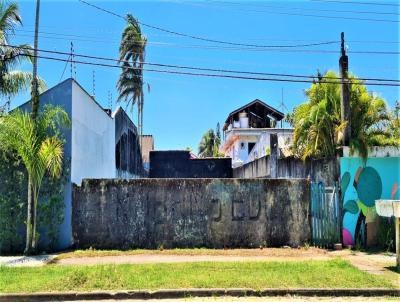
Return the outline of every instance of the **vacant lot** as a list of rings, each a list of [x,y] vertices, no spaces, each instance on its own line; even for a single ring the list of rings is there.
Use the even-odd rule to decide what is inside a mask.
[[[283,262],[228,262],[220,263],[206,262],[194,263],[115,265],[71,266],[48,265],[41,267],[0,267],[0,293],[11,292],[78,291],[107,290],[161,289],[182,288],[251,288],[255,289],[272,288],[376,288],[381,287],[393,288],[392,284],[380,276],[373,275],[359,270],[346,261],[338,259],[321,261]]]

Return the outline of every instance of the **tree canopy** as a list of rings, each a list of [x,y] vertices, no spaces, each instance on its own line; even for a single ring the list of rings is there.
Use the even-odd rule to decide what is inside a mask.
[[[22,19],[19,14],[19,10],[18,5],[14,2],[0,1],[0,58],[0,107],[9,102],[9,99],[25,89],[29,89],[33,77],[31,72],[21,71],[16,69],[22,62],[26,61],[31,62],[32,53],[30,45],[21,45],[17,48],[8,46],[9,42],[15,31],[16,27],[22,25]],[[39,91],[45,90],[45,82],[38,78]]]
[[[341,121],[341,99],[340,94],[341,90],[340,81],[337,74],[332,71],[328,71],[323,78],[331,78],[328,84],[321,79],[305,91],[308,101],[296,107],[293,112],[287,118],[294,128],[293,149],[294,154],[304,159],[309,158],[321,158],[334,156],[342,145],[343,131],[346,124]],[[369,92],[363,83],[354,76],[350,75],[351,82],[350,87],[350,106],[351,130],[349,147],[352,152],[356,151],[363,157],[368,156],[368,150],[371,146],[394,145],[400,145],[400,139],[392,136],[390,129],[391,117],[387,109],[385,100],[373,93]]]

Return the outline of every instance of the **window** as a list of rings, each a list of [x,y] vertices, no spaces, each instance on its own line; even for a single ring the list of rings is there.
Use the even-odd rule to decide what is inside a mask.
[[[254,147],[256,143],[248,143],[248,154],[251,152]]]

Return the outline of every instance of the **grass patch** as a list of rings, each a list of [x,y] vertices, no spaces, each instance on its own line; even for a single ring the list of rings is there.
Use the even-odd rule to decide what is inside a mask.
[[[298,287],[313,288],[363,288],[380,287],[393,288],[393,285],[380,276],[376,276],[360,271],[344,260],[336,259],[327,261],[287,262],[237,262],[217,263],[207,262],[163,264],[123,265],[69,266],[50,265],[41,267],[22,268],[0,267],[0,293],[59,291],[125,290],[146,289],[199,288],[224,288],[243,287],[256,289],[271,288],[294,288]]]

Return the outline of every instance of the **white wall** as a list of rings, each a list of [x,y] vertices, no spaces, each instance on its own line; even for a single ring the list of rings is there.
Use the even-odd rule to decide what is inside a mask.
[[[71,182],[81,185],[81,180],[85,178],[114,178],[116,174],[115,155],[115,125],[114,120],[105,113],[102,109],[80,86],[73,82],[72,91],[72,151],[71,174]]]

